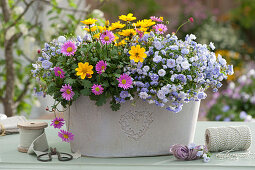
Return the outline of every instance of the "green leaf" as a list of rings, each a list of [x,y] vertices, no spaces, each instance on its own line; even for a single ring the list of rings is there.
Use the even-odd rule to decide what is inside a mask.
[[[82,83],[85,89],[86,88],[91,88],[92,84],[89,80],[83,80]]]
[[[105,93],[104,93],[102,94],[101,94],[96,102],[97,107],[98,106],[101,106],[106,103],[106,99],[107,99],[105,95]]]
[[[71,85],[75,84],[76,80],[74,79],[68,78],[64,80],[65,85],[66,84],[70,84]]]
[[[86,88],[80,91],[80,93],[84,96],[89,96],[91,94],[91,90],[88,88]]]
[[[68,0],[69,6],[74,8],[78,8],[77,7],[76,3],[72,0]]]
[[[68,17],[72,20],[76,20],[75,17],[71,14],[67,14]]]
[[[56,90],[56,86],[54,82],[53,82],[49,84],[47,88],[47,93],[49,94],[53,94]]]
[[[108,81],[104,81],[103,86],[106,87],[104,88],[109,87],[109,85]]]
[[[116,73],[114,73],[114,76],[117,78],[121,77],[120,76],[120,74]]]
[[[121,105],[119,104],[121,103],[116,103],[115,100],[113,101],[111,101],[111,109],[114,111],[118,111],[119,110]]]

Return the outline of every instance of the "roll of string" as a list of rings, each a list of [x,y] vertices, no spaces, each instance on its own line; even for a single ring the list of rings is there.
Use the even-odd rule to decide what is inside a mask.
[[[45,129],[48,125],[47,123],[43,122],[22,122],[24,123],[19,123],[18,126],[20,134],[20,142],[18,147],[18,151],[23,152],[27,152],[32,143],[39,137],[43,135],[44,135],[44,127]],[[43,148],[47,148],[48,144],[46,147]]]
[[[207,147],[210,152],[221,152],[217,154],[216,153],[216,157],[220,159],[231,159],[246,158],[255,159],[255,153],[246,152],[240,153],[231,153],[229,152],[238,151],[245,151],[249,149],[250,148],[252,139],[251,132],[250,128],[247,126],[231,126],[227,127],[213,127],[206,129],[205,134],[205,142]]]

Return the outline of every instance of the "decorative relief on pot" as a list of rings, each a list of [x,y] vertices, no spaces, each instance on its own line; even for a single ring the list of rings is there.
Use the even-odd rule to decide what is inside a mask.
[[[149,129],[150,125],[153,121],[152,117],[152,113],[147,111],[129,111],[122,115],[121,116],[119,123],[121,124],[121,128],[124,133],[129,137],[137,141],[143,136],[144,136],[147,130]]]

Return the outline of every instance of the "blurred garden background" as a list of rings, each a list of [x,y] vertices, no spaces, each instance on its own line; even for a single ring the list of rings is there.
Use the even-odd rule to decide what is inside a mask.
[[[47,106],[51,106],[54,101],[49,97],[44,94],[36,93],[31,71],[33,67],[32,63],[39,57],[40,51],[44,47],[44,43],[56,38],[61,35],[85,36],[86,31],[82,29],[80,21],[90,17],[98,19],[102,24],[108,19],[110,23],[116,21],[119,15],[124,14],[132,13],[139,19],[148,18],[151,16],[164,17],[164,20],[168,21],[168,33],[175,32],[179,26],[191,17],[194,17],[194,22],[186,25],[179,30],[177,36],[184,39],[187,33],[196,35],[198,43],[208,43],[213,42],[216,48],[215,50],[216,54],[221,55],[230,63],[234,65],[235,74],[231,76],[223,84],[219,92],[213,93],[211,89],[207,91],[207,98],[201,104],[199,116],[199,120],[222,121],[254,121],[255,115],[255,70],[254,58],[255,54],[255,0],[181,0],[177,1],[173,0],[1,0],[0,22],[0,113],[4,113],[9,116],[22,114],[30,118],[51,118],[51,114],[46,111]]]

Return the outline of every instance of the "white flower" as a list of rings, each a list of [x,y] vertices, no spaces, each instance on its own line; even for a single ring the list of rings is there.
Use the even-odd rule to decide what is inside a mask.
[[[40,65],[38,64],[32,64],[32,65],[35,69],[39,69],[40,67]]]
[[[191,63],[192,62],[194,61],[194,57],[192,57],[189,59]]]
[[[139,95],[140,98],[143,99],[147,99],[149,95],[145,92],[140,92]]]
[[[184,70],[189,69],[190,65],[188,61],[186,59],[185,61],[181,63],[181,65]]]
[[[247,115],[245,119],[245,122],[251,122],[252,120],[252,116],[251,115]]]
[[[58,38],[58,42],[61,43],[65,43],[66,42],[66,38],[63,36],[59,36]]]
[[[184,99],[186,97],[186,93],[185,93],[182,91],[181,91],[178,96],[180,97],[178,98]]]
[[[243,76],[239,77],[238,82],[242,84],[243,83],[245,83],[247,79],[247,76],[245,75],[241,75]]]
[[[28,29],[26,25],[24,24],[20,24],[19,26],[20,32],[24,35],[28,34]]]
[[[210,42],[210,44],[209,45],[212,50],[216,49],[215,48],[214,43]]]
[[[235,83],[234,82],[230,82],[229,84],[229,88],[232,90],[234,90],[235,86]]]
[[[85,32],[84,28],[83,30],[81,26],[77,26],[79,27],[76,27],[75,31],[75,35],[78,36],[84,37],[87,32],[86,30]]]
[[[164,69],[160,69],[158,72],[159,76],[161,76],[161,77],[165,76],[166,72]]]
[[[179,65],[178,64],[176,68],[178,72],[181,72],[181,66]]]
[[[100,10],[99,9],[95,9],[92,11],[92,15],[94,15],[98,18],[103,18],[104,17],[104,13]]]
[[[196,155],[196,156],[201,157],[203,155],[203,151],[198,151]]]
[[[165,86],[160,89],[162,90],[164,94],[169,94],[170,91],[168,87]]]
[[[216,56],[214,55],[210,55],[210,61],[211,63],[215,63],[216,61]]]
[[[166,98],[165,97],[162,101],[163,103],[167,103],[169,100]]]
[[[160,89],[157,93],[157,97],[162,100],[165,98],[165,95],[163,91],[161,90]]]
[[[198,55],[194,56],[194,61],[197,61],[198,60],[198,56],[196,56]]]
[[[143,69],[144,72],[148,72],[150,68],[149,66],[144,66]]]
[[[248,73],[247,75],[250,77],[253,76],[254,78],[255,74],[255,70],[253,69],[251,69]]]
[[[8,40],[15,34],[16,30],[14,26],[10,28],[9,28],[6,33],[6,38],[5,36],[6,40]]]
[[[162,57],[158,55],[155,55],[153,59],[153,62],[158,63],[162,60]]]
[[[255,104],[255,95],[250,98],[250,102],[253,104]]]
[[[196,36],[194,34],[190,34],[190,38],[191,40],[195,40],[196,38]]]
[[[153,100],[148,100],[148,103],[151,104],[155,103],[155,101]]]
[[[16,6],[13,10],[15,14],[20,15],[22,12],[23,14],[24,8],[21,6]]]
[[[183,57],[182,56],[178,56],[177,60],[176,58],[176,63],[179,64],[181,64],[183,60]]]

